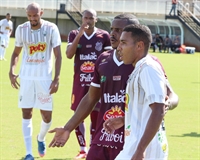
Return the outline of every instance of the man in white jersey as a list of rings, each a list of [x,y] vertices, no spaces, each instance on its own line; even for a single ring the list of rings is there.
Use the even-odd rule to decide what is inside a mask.
[[[164,122],[163,120],[165,112],[165,98],[167,94],[167,82],[164,74],[162,69],[160,65],[148,55],[148,51],[151,44],[151,32],[149,28],[143,25],[136,24],[138,25],[130,25],[125,27],[120,38],[120,43],[118,47],[120,54],[121,60],[123,60],[124,64],[132,64],[135,68],[131,74],[128,81],[126,88],[125,120],[126,121],[120,121],[121,124],[115,124],[108,123],[103,126],[111,126],[106,128],[108,132],[112,132],[119,127],[124,125],[125,133],[125,142],[122,150],[116,158],[116,160],[166,160],[168,155],[168,146],[164,128]]]
[[[22,127],[24,138],[26,150],[26,155],[24,160],[34,160],[32,152],[32,112],[33,108],[39,108],[42,118],[41,126],[40,131],[37,137],[38,147],[38,153],[42,158],[45,154],[46,150],[45,143],[45,136],[51,125],[53,102],[52,98],[52,94],[57,92],[59,83],[60,72],[61,66],[61,52],[60,48],[61,42],[59,31],[56,25],[50,22],[41,19],[43,12],[39,4],[35,3],[30,3],[26,10],[27,16],[29,21],[22,24],[17,27],[16,32],[15,39],[16,37],[15,47],[11,58],[11,62],[9,75],[12,87],[18,89],[20,86],[19,97],[19,108],[22,108],[22,113],[23,117],[22,122]],[[18,76],[14,73],[19,57],[22,47],[23,49],[23,54],[20,72],[19,74],[20,80],[20,85],[17,80]],[[52,81],[52,73],[53,51],[55,58],[55,71],[54,78]]]
[[[10,13],[7,13],[6,16],[6,18],[1,20],[0,23],[0,60],[6,60],[5,57],[6,48],[8,47],[10,36],[12,34],[13,26],[13,22],[9,19],[11,19],[11,17]]]

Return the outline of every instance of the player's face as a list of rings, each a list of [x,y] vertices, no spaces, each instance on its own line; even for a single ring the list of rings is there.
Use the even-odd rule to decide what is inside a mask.
[[[9,20],[11,19],[11,15],[6,15],[6,19]]]
[[[96,21],[97,23],[97,18],[90,12],[84,12],[82,19],[82,23],[85,24],[86,24],[90,27],[87,29],[94,28]]]
[[[40,23],[41,17],[41,16],[43,12],[37,9],[30,9],[28,10],[27,11],[27,15],[28,19],[30,22],[32,29],[35,29],[33,28],[37,29],[37,27],[40,27],[41,21]]]
[[[116,49],[118,46],[120,42],[120,37],[122,33],[123,28],[127,25],[127,21],[126,20],[114,19],[112,22],[111,26],[110,39],[111,44],[112,48]]]
[[[139,57],[138,43],[139,43],[141,42],[137,42],[135,43],[132,36],[131,37],[131,32],[124,32],[126,31],[122,32],[120,39],[120,44],[119,44],[117,49],[118,49],[120,54],[120,58],[124,63],[125,64],[135,64],[137,61]]]

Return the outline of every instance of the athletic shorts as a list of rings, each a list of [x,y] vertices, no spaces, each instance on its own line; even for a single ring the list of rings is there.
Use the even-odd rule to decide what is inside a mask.
[[[10,39],[9,35],[6,35],[0,34],[0,45],[6,46],[4,47],[7,48],[9,43],[9,39]]]
[[[49,89],[52,81],[50,80],[28,80],[20,79],[20,83],[19,100],[19,108],[37,108],[41,110],[50,111],[52,111],[53,107],[53,99],[52,95],[49,94],[50,90]]]
[[[90,147],[86,160],[114,160],[115,158],[119,153],[122,149],[123,148],[117,148],[109,146],[107,147],[101,145],[93,144]]]

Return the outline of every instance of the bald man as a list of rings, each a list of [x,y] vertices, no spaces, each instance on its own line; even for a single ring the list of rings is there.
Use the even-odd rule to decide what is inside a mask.
[[[97,22],[97,14],[95,10],[91,9],[86,9],[88,10],[83,11],[82,21],[82,25],[78,29],[70,31],[68,38],[68,44],[66,52],[66,56],[70,59],[74,57],[74,70],[73,85],[71,99],[72,99],[71,104],[71,110],[76,111],[78,105],[82,98],[85,96],[89,89],[90,84],[92,80],[94,72],[94,65],[99,55],[107,49],[111,49],[110,38],[109,34],[107,31],[94,27]],[[87,154],[87,151],[85,135],[85,126],[83,120],[75,130],[78,141],[80,147],[80,151],[74,159],[79,159],[86,158]],[[90,115],[91,122],[90,133],[91,140],[93,139],[93,135],[95,131],[96,126],[96,122],[99,108],[100,104],[99,106],[98,102],[95,108]]]
[[[22,127],[24,139],[26,150],[26,155],[24,160],[34,160],[34,157],[32,153],[32,114],[33,108],[39,109],[41,114],[42,119],[40,131],[37,137],[38,147],[38,152],[41,158],[46,154],[45,140],[45,136],[51,125],[53,103],[52,105],[52,94],[57,92],[59,84],[60,71],[61,65],[61,60],[62,60],[60,47],[61,43],[60,34],[58,29],[56,25],[50,22],[41,19],[43,12],[39,4],[35,3],[30,3],[26,10],[28,21],[18,26],[16,30],[15,37],[15,47],[11,58],[11,62],[9,76],[11,82],[11,86],[16,89],[20,88],[19,89],[19,101],[18,105],[22,110]],[[23,49],[23,56],[21,64],[21,69],[19,75],[20,83],[17,81],[18,75],[15,74],[15,70],[19,57],[22,47]],[[53,66],[51,62],[53,61],[53,52],[55,57],[55,71],[54,78],[52,81],[52,72]]]

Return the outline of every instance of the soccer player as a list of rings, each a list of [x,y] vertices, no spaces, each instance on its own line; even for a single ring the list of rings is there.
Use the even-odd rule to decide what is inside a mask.
[[[111,48],[109,36],[108,32],[101,29],[95,27],[97,20],[97,15],[95,10],[91,9],[86,9],[88,10],[83,11],[82,24],[80,28],[73,30],[69,33],[67,50],[66,51],[67,58],[72,59],[70,58],[74,57],[74,69],[73,86],[71,100],[71,110],[76,111],[78,104],[88,91],[91,81],[93,77],[94,67],[95,62],[99,55],[104,51]],[[87,151],[85,135],[85,130],[84,119],[75,129],[76,136],[80,147],[80,152],[74,159],[79,159],[87,157]],[[90,115],[91,122],[90,131],[91,140],[92,140],[92,136],[95,131],[96,125],[96,121],[98,113],[99,107],[98,102],[96,106]],[[82,107],[85,109],[85,106]]]
[[[6,18],[1,20],[0,23],[0,60],[4,60],[6,61],[5,57],[6,49],[8,46],[11,33],[12,35],[13,26],[13,22],[11,20],[11,15],[12,14],[8,13],[6,14]]]
[[[22,127],[24,139],[26,150],[26,155],[24,160],[34,160],[32,152],[32,114],[33,108],[40,109],[42,119],[40,131],[37,137],[38,149],[38,153],[42,158],[45,154],[46,150],[45,143],[45,136],[51,125],[53,103],[52,94],[57,92],[59,84],[60,73],[61,65],[61,52],[60,48],[61,42],[59,31],[56,25],[48,21],[41,19],[43,12],[39,4],[35,3],[30,3],[26,9],[28,21],[18,26],[16,30],[15,41],[15,47],[11,58],[11,62],[9,75],[12,87],[17,89],[20,88],[19,93],[19,106],[22,110]],[[22,47],[23,49],[23,56],[19,75],[20,79],[20,85],[17,80],[18,76],[15,74],[15,70],[19,57]],[[52,81],[52,70],[53,54],[55,57],[55,71],[54,78]]]
[[[146,26],[137,24],[138,25],[130,25],[125,27],[120,38],[120,43],[118,47],[120,54],[120,59],[127,65],[132,64],[135,68],[129,77],[128,82],[126,88],[126,97],[125,116],[125,142],[122,150],[115,160],[121,160],[128,159],[135,160],[152,159],[167,160],[168,152],[168,146],[164,128],[164,123],[163,119],[165,114],[165,100],[167,92],[167,83],[166,78],[162,69],[160,65],[148,55],[148,51],[151,44],[151,37],[152,37],[150,29]],[[104,126],[109,126],[116,129],[121,125],[116,126],[108,123]],[[123,122],[121,126],[124,126]]]
[[[108,134],[103,127],[104,122],[108,119],[112,119],[116,117],[124,117],[125,111],[125,91],[126,83],[130,74],[134,68],[132,65],[124,65],[120,58],[118,51],[116,49],[119,43],[119,39],[123,29],[126,25],[139,23],[138,19],[132,14],[122,14],[115,17],[111,25],[111,29],[110,38],[111,44],[114,49],[101,54],[96,62],[95,66],[94,77],[91,84],[89,91],[80,103],[75,113],[72,117],[66,124],[63,128],[56,128],[48,132],[51,133],[56,132],[54,137],[49,146],[50,147],[60,147],[64,146],[68,139],[72,130],[82,121],[82,119],[86,118],[93,109],[95,104],[101,99],[101,104],[97,122],[96,130],[90,149],[88,153],[87,160],[113,160],[118,154],[122,149],[124,142],[124,131],[123,127],[117,130],[112,134]],[[83,110],[83,105],[85,107]]]

